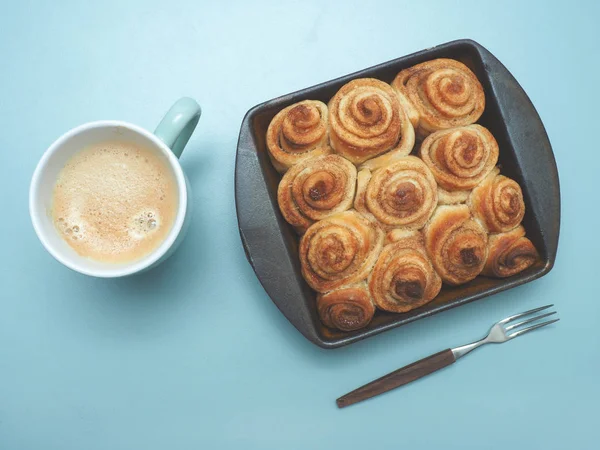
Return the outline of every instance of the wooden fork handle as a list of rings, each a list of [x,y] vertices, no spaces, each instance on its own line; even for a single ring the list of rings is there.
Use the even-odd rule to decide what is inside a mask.
[[[430,374],[447,366],[455,362],[456,360],[450,348],[425,358],[399,369],[369,383],[337,399],[336,402],[339,408],[345,407],[381,394],[406,384]]]

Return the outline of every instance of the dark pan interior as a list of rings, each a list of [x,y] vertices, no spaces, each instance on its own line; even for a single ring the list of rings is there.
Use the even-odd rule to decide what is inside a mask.
[[[318,345],[328,348],[340,346],[432,314],[538,278],[551,270],[556,254],[560,212],[558,178],[550,144],[538,115],[525,94],[507,70],[486,50],[477,43],[468,40],[449,43],[402,58],[267,102],[252,109],[245,118],[240,136],[236,169],[236,203],[241,236],[249,260],[262,284],[278,307],[306,337]],[[390,83],[398,72],[415,64],[440,57],[453,58],[466,64],[477,76],[484,88],[486,96],[486,108],[478,123],[488,128],[498,141],[500,149],[499,163],[503,174],[516,180],[522,186],[526,208],[523,224],[529,237],[541,254],[541,262],[514,277],[502,280],[478,277],[470,283],[456,287],[444,286],[437,298],[425,306],[404,314],[396,314],[378,311],[368,327],[350,333],[329,329],[321,324],[316,311],[316,294],[310,289],[301,276],[298,254],[298,237],[291,226],[282,218],[277,205],[277,186],[281,178],[269,160],[265,144],[265,137],[268,125],[276,113],[288,105],[306,99],[320,100],[326,103],[342,85],[355,78],[373,77]],[[263,211],[263,217],[257,222],[256,217],[244,220],[257,211]],[[263,245],[265,240],[272,240],[266,247],[277,247],[271,251]],[[268,252],[274,257],[270,259],[259,252]],[[264,191],[264,197],[258,196],[261,187]],[[255,189],[254,196],[247,189]]]

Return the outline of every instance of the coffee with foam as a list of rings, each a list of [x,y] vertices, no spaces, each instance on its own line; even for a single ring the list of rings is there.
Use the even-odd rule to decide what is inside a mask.
[[[61,171],[55,186],[53,196],[52,215],[55,226],[69,245],[80,255],[97,261],[109,263],[129,263],[144,257],[157,248],[166,238],[174,223],[178,208],[177,182],[169,166],[162,156],[150,150],[128,142],[110,141],[89,147],[74,155]]]

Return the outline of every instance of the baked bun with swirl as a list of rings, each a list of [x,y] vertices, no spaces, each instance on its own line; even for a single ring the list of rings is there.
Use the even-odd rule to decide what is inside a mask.
[[[328,114],[327,107],[323,102],[311,100],[305,100],[289,106],[280,111],[271,121],[267,131],[266,142],[271,161],[278,172],[283,173],[296,164],[311,157],[333,153],[328,141]]]
[[[431,261],[425,249],[423,236],[420,232],[395,230],[388,234],[389,243],[383,249],[377,261],[369,278],[369,288],[375,304],[381,309],[392,312],[404,313],[424,305],[434,299],[440,291],[442,283],[441,278],[434,269]]]
[[[384,232],[377,223],[354,211],[346,211],[329,217],[313,224],[302,237],[300,242],[299,253],[303,277],[314,290],[325,293],[343,286],[357,283],[366,279],[382,249],[385,237]]]
[[[315,222],[336,213],[345,211],[351,208],[354,198],[357,174],[356,167],[343,157],[336,155],[327,155],[308,159],[297,164],[287,171],[280,182],[278,189],[278,204],[285,219],[301,234],[305,232],[307,228]]]
[[[357,192],[355,203],[355,209],[360,212],[371,215],[383,225],[385,229],[402,228],[417,230],[422,228],[431,216],[437,205],[438,200],[437,185],[431,172],[421,160],[414,156],[405,156],[394,163],[384,167],[372,173],[367,169],[361,170],[358,177]]]
[[[317,308],[319,316],[323,324],[330,328],[338,329],[344,331],[351,331],[363,328],[369,324],[372,319],[375,312],[375,307],[367,286],[366,281],[362,283],[340,288],[317,296]]]
[[[426,248],[434,267],[444,282],[454,286],[473,280],[482,271],[488,255],[488,237],[484,228],[472,218],[468,206],[464,204],[460,205],[444,205],[437,208],[424,230]]]
[[[398,93],[402,104],[408,115],[419,137],[423,138],[434,131],[472,124],[478,120],[485,108],[485,96],[482,86],[474,74],[467,66],[456,60],[441,58],[415,65],[398,73],[392,84]]]
[[[506,232],[518,226],[521,222],[525,213],[525,208],[522,191],[517,182],[505,176],[501,175],[499,169],[495,168],[482,182],[482,183],[471,192],[468,203],[475,218],[479,220],[486,228],[491,233]]]
[[[502,233],[489,235],[489,253],[482,274],[490,277],[503,278],[511,276],[521,272],[534,264],[539,258],[537,251],[531,241],[525,237],[525,230],[521,225],[512,230]]]
[[[482,126],[476,124],[467,126],[440,131],[431,134],[423,141],[419,151],[419,155],[432,172],[439,186],[448,191],[460,191],[471,190],[485,178],[495,166],[498,160],[499,150],[497,142],[491,133]]]
[[[393,162],[395,158],[404,156],[410,153],[414,145],[415,136],[413,128],[404,110],[401,106],[398,96],[389,85],[379,80],[370,78],[352,80],[342,87],[331,99],[328,104],[329,112],[330,142],[334,150],[352,162],[373,169]]]

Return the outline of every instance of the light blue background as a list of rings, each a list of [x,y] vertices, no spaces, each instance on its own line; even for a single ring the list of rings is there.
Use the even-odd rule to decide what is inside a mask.
[[[0,189],[1,193],[0,249],[0,450],[190,449],[211,448],[275,449],[394,448],[499,449],[503,448],[588,449],[597,448],[600,358],[598,279],[598,135],[600,12],[597,2],[400,2],[271,2],[133,1],[5,1],[0,9]],[[339,350],[324,351],[306,341],[276,309],[257,282],[240,246],[234,209],[233,174],[237,136],[244,112],[259,102],[462,36],[475,39],[495,54],[524,86],[543,119],[555,151],[561,178],[563,217],[559,254],[554,271],[539,281],[404,327]],[[164,265],[139,277],[111,281],[86,278],[59,265],[43,250],[31,227],[27,207],[28,186],[33,169],[46,147],[63,132],[84,122],[99,119],[122,119],[152,129],[172,102],[184,94],[199,100],[204,115],[181,161],[193,184],[196,217],[183,247]],[[501,346],[479,350],[452,367],[395,392],[345,410],[336,409],[335,398],[369,380],[436,351],[478,338],[494,320],[550,301],[556,304],[562,320],[555,326]]]

